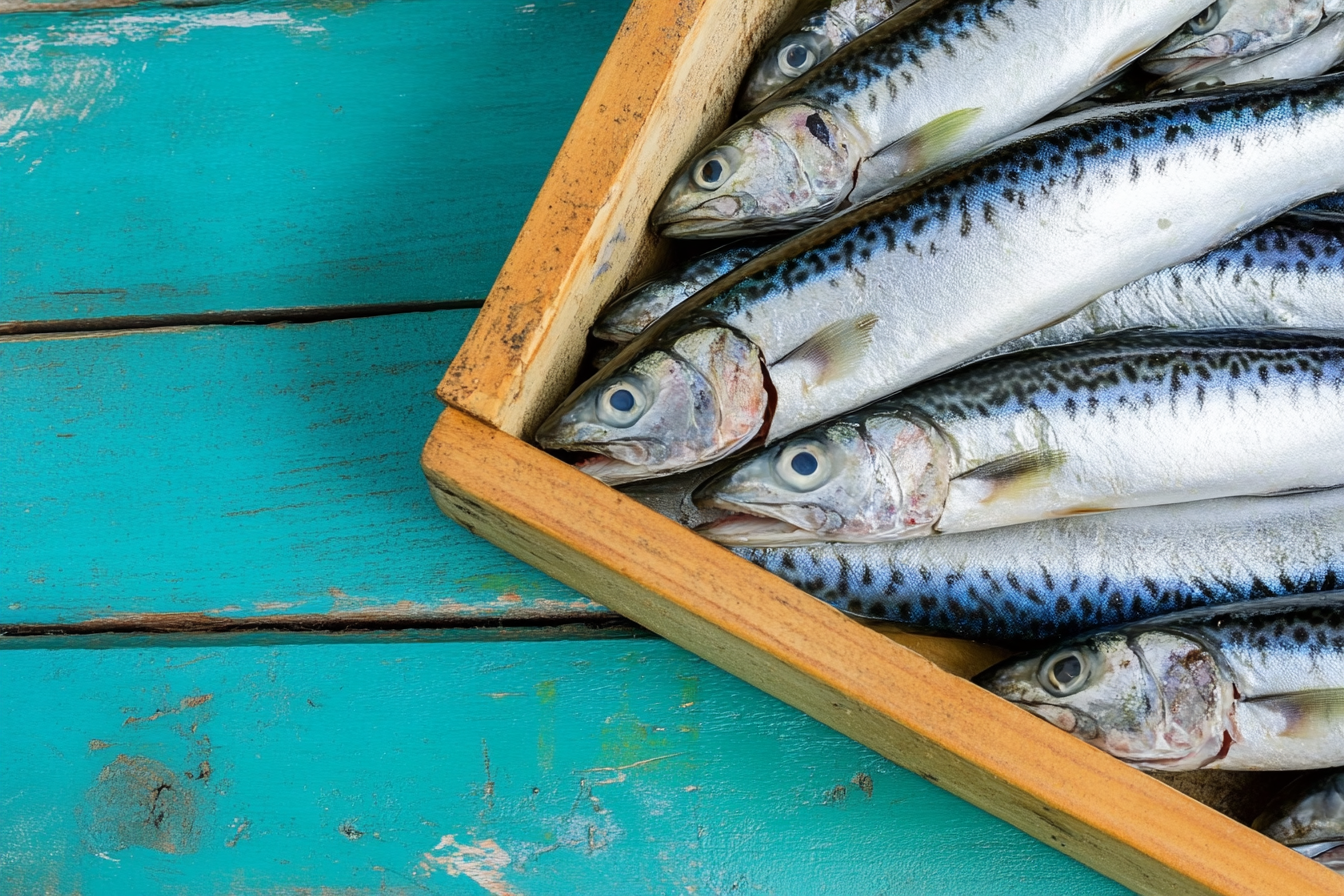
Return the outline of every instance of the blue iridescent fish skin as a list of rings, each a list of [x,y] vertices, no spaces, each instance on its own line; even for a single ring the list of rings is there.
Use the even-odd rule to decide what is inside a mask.
[[[1158,271],[1191,260],[1344,182],[1344,74],[1304,82],[1243,89],[1190,99],[1108,108],[1036,127],[962,167],[829,220],[771,249],[707,287],[630,344],[626,350],[570,396],[536,431],[542,446],[601,455],[582,468],[611,484],[705,467],[761,437],[770,444],[972,360],[1000,344],[1073,316],[1090,302]],[[647,385],[639,419],[603,422],[602,390],[634,378]],[[687,428],[682,407],[706,410]],[[723,391],[700,382],[734,384]]]
[[[1207,140],[1209,131],[1224,133],[1226,150],[1237,154],[1258,129],[1291,128],[1301,116],[1344,106],[1344,74],[1288,86],[1260,88],[1157,106],[1150,104],[1111,107],[1105,115],[1083,119],[1043,134],[1009,142],[957,171],[922,182],[917,187],[869,203],[801,234],[762,256],[736,284],[725,283],[722,293],[705,303],[700,313],[712,321],[726,322],[738,315],[750,316],[756,304],[777,294],[864,264],[880,253],[903,251],[911,256],[936,255],[950,243],[976,238],[979,228],[994,229],[1001,218],[1040,213],[1058,191],[1085,193],[1090,182],[1140,181],[1148,171],[1162,172],[1169,157]]]
[[[874,545],[821,544],[786,548],[733,548],[735,553],[850,614],[974,640],[1019,646],[1047,643],[1100,627],[1127,623],[1170,612],[1276,596],[1331,591],[1344,586],[1344,489],[1271,498],[1232,498],[1047,521],[1005,528]]]

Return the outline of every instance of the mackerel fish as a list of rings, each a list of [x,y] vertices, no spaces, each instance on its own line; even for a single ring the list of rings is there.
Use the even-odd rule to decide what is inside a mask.
[[[612,301],[599,316],[591,331],[595,339],[623,344],[634,339],[655,322],[710,283],[760,254],[771,244],[759,242],[739,242],[715,250],[673,267],[660,276],[640,284]]]
[[[1253,828],[1337,872],[1344,873],[1344,770],[1334,769],[1328,771],[1310,773],[1292,782],[1252,824]]]
[[[1306,217],[1333,222],[1344,221],[1344,194],[1337,193],[1321,197],[1298,207],[1293,210],[1293,215],[1297,217]]]
[[[581,469],[610,484],[703,467],[756,441],[771,442],[934,376],[1004,343],[1060,321],[1101,295],[1163,268],[1189,260],[1307,200],[1344,187],[1344,76],[1107,109],[1054,123],[918,187],[861,206],[776,246],[708,286],[629,345],[561,404],[535,435],[543,447],[596,454]]]
[[[1295,211],[1188,263],[1165,269],[1106,294],[1062,322],[1000,345],[986,354],[993,356],[1030,348],[1078,341],[1130,328],[1296,328],[1344,330],[1344,213],[1339,218],[1302,214]]]
[[[1236,770],[1302,770],[1344,765],[1344,593],[1263,600],[1178,613],[1069,640],[1054,649],[1002,663],[975,678],[980,685],[1133,766],[1148,770],[1181,771],[1205,768]]]
[[[772,94],[812,69],[859,36],[911,5],[916,0],[823,0],[803,5],[783,28],[781,35],[767,43],[754,60],[744,80],[738,105],[739,113],[748,112]]]
[[[1026,348],[1068,342],[1134,327],[1167,327],[1185,329],[1258,326],[1344,329],[1344,208],[1343,197],[1329,196],[1341,210],[1333,211],[1328,203],[1314,202],[1193,261],[1159,271],[1102,296],[1063,322],[993,348],[986,355],[997,355]],[[603,313],[593,331],[594,337],[623,343],[632,340],[655,321],[695,293],[699,279],[675,280],[676,273],[626,295]],[[714,253],[701,259],[706,266],[719,261]],[[724,273],[736,265],[724,264]],[[705,277],[701,286],[715,278]]]
[[[1344,488],[1277,497],[1237,497],[1037,522],[990,530],[881,544],[814,544],[792,547],[736,547],[733,552],[836,607],[856,616],[979,641],[1021,647],[1050,643],[1097,628],[1128,623],[1179,610],[1281,596],[1330,591],[1344,586]]]
[[[1344,0],[1217,0],[1164,41],[1139,63],[1144,70],[1160,75],[1169,83],[1185,80],[1205,68],[1225,63],[1244,62],[1302,39],[1310,34],[1328,17],[1344,11]]]
[[[701,152],[669,186],[653,211],[653,223],[664,235],[682,238],[716,238],[798,228],[824,220],[847,204],[856,204],[891,190],[927,172],[953,164],[1010,135],[1096,88],[1198,11],[1200,0],[1113,0],[1081,3],[1076,0],[921,0],[876,27],[772,97]]]
[[[1167,79],[1157,92],[1191,92],[1262,81],[1307,79],[1326,73],[1344,61],[1344,16],[1336,16],[1302,39],[1264,54],[1247,59],[1237,58],[1225,60],[1187,75]]]
[[[824,541],[879,542],[944,533],[967,532],[1086,513],[1241,495],[1258,495],[1344,484],[1344,331],[1210,329],[1194,331],[1134,331],[986,359],[915,387],[871,407],[787,439],[749,458],[697,490],[697,504],[737,513],[701,528],[706,536],[727,544],[784,545]]]

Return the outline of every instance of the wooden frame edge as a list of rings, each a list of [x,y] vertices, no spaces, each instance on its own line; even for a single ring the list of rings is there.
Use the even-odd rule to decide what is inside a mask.
[[[1343,878],[934,665],[926,659],[546,454],[451,407],[439,419],[422,454],[422,465],[440,509],[467,528],[541,570],[1143,895],[1156,896],[1240,896],[1344,894]]]
[[[581,363],[587,332],[601,307],[659,254],[647,227],[648,217],[665,184],[665,175],[725,125],[734,94],[754,47],[790,9],[778,0],[634,0],[476,322],[437,390],[441,399],[510,434],[527,436],[563,395]]]

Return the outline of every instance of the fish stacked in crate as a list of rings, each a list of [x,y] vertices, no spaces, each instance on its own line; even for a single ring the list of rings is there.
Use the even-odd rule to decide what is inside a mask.
[[[856,615],[1037,651],[984,673],[981,684],[1140,768],[1308,769],[1344,764],[1344,597],[1344,453],[1344,200],[1344,74],[1324,74],[1344,58],[1344,3],[1327,0],[1141,0],[1103,3],[1072,0],[839,0],[805,7],[753,63],[740,96],[746,114],[689,162],[653,208],[653,222],[665,237],[725,241],[613,301],[593,329],[599,368],[537,430],[541,446],[587,455],[577,464],[824,600]]]

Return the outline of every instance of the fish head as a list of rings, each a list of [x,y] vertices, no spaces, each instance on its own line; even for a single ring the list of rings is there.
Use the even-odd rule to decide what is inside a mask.
[[[975,681],[984,687],[1109,754],[1140,768],[1178,770],[1198,767],[1217,756],[1224,747],[1224,734],[1228,731],[1233,695],[1226,676],[1220,674],[1217,659],[1196,641],[1174,633],[1150,630],[1133,636],[1116,630],[1074,640],[1050,651],[1007,661],[980,674]]]
[[[942,510],[947,491],[949,465],[947,448],[934,427],[896,414],[880,414],[864,420],[842,420],[781,441],[703,485],[695,494],[697,506],[733,513],[698,530],[719,543],[738,545],[801,545],[821,540],[864,543],[888,541],[930,533]]]
[[[1258,55],[1306,35],[1319,24],[1324,10],[1319,0],[1217,0],[1155,48],[1141,63],[1145,70],[1174,79],[1187,75],[1225,59]]]
[[[663,235],[682,238],[713,238],[748,235],[772,230],[800,228],[828,217],[851,191],[858,152],[841,120],[827,108],[802,102],[785,101],[756,112],[730,128],[713,145],[698,155],[670,184],[654,209],[652,221]]]
[[[836,48],[824,28],[824,23],[818,23],[812,27],[803,27],[785,34],[766,45],[759,55],[743,82],[738,108],[745,113],[759,105],[771,95],[811,70],[835,52]]]
[[[694,293],[684,282],[663,278],[646,282],[622,295],[602,312],[591,330],[593,337],[601,340],[623,344],[631,341],[640,335],[657,320]]]
[[[1297,780],[1276,797],[1270,807],[1253,821],[1252,827],[1279,842],[1295,847],[1344,841],[1344,772],[1333,770],[1325,773],[1311,773]]]
[[[748,442],[764,426],[767,408],[764,370],[757,346],[729,329],[709,326],[691,329],[651,347],[626,363],[615,362],[569,397],[538,429],[535,440],[544,448],[597,454],[577,466],[601,481],[613,485],[695,468],[713,462]]]

